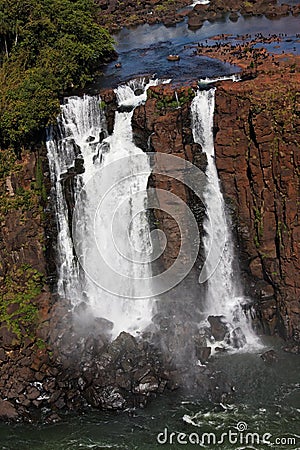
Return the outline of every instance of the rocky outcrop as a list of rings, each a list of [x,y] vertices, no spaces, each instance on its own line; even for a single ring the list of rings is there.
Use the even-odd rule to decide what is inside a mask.
[[[216,162],[227,203],[233,211],[240,254],[245,278],[248,278],[249,294],[255,294],[257,301],[257,310],[262,319],[264,331],[270,334],[278,332],[287,339],[299,342],[299,312],[300,285],[299,280],[300,258],[299,188],[300,100],[298,89],[299,83],[299,74],[295,69],[286,67],[285,74],[289,71],[289,83],[280,72],[261,73],[256,79],[241,83],[223,82],[216,92],[215,129]]]
[[[277,0],[254,0],[250,1],[232,0],[211,0],[209,4],[199,4],[194,7],[192,11],[188,12],[188,24],[190,28],[198,28],[202,26],[205,20],[214,21],[223,17],[229,13],[229,19],[236,22],[239,13],[245,16],[265,15],[267,18],[272,19],[288,15],[291,13],[295,15],[299,14],[299,5],[277,4]]]
[[[46,370],[49,357],[46,344],[49,328],[50,310],[52,302],[49,286],[51,283],[54,267],[51,248],[51,230],[52,216],[46,207],[49,184],[47,180],[47,164],[44,151],[41,149],[34,152],[23,152],[19,160],[11,150],[1,151],[0,200],[1,231],[0,236],[0,284],[1,294],[0,317],[0,397],[1,401],[0,414],[2,418],[14,419],[24,412],[24,408],[38,402],[34,383],[39,383],[43,377],[42,372]],[[45,255],[49,257],[46,265]]]
[[[0,282],[1,292],[0,315],[0,419],[9,420],[32,419],[31,410],[41,411],[46,406],[52,413],[43,419],[51,422],[59,420],[59,412],[63,410],[80,410],[91,406],[101,409],[123,409],[127,407],[144,405],[152,395],[163,391],[170,379],[163,371],[157,352],[146,341],[140,342],[125,332],[111,342],[105,331],[107,327],[104,321],[91,321],[88,334],[85,325],[77,323],[70,311],[70,305],[62,299],[58,300],[49,288],[55,280],[55,267],[52,248],[56,241],[56,226],[53,219],[53,212],[49,206],[50,182],[45,147],[33,152],[24,152],[19,160],[13,151],[0,152],[0,216],[1,220],[0,249]],[[114,91],[107,91],[103,96],[109,126],[113,129]],[[66,178],[61,182],[66,185]]]
[[[149,88],[147,103],[135,109],[133,117],[133,132],[135,141],[138,146],[148,151],[170,154],[187,160],[203,170],[206,166],[206,158],[201,152],[201,147],[193,141],[191,126],[190,104],[195,94],[195,86],[175,88],[169,85],[162,85]],[[164,231],[167,241],[167,245],[162,257],[163,267],[168,268],[173,264],[179,252],[181,242],[179,230],[175,220],[165,211],[165,200],[163,192],[157,194],[159,208],[155,210],[155,218],[154,222],[157,227]],[[182,199],[184,203],[189,205],[198,219],[199,226],[201,226],[204,207],[198,201],[184,183],[177,179],[154,173],[151,177],[150,184],[156,188],[173,193]]]
[[[107,28],[112,32],[118,31],[123,26],[134,26],[146,23],[153,24],[162,22],[167,26],[174,25],[183,19],[186,14],[176,13],[179,9],[190,5],[190,0],[180,0],[175,2],[167,0],[143,0],[136,2],[129,0],[122,1],[118,0],[95,0],[95,3],[99,6],[101,13],[99,13],[98,20],[101,25]]]
[[[169,311],[164,310],[165,315],[158,314],[151,331],[137,339],[127,333],[122,333],[112,341],[110,336],[111,324],[103,319],[95,318],[80,305],[73,314],[69,303],[64,299],[58,299],[49,288],[55,280],[55,266],[53,271],[51,244],[56,243],[56,229],[48,202],[50,198],[49,174],[44,148],[34,152],[24,152],[20,161],[13,153],[6,152],[0,153],[3,159],[0,210],[3,228],[0,244],[2,301],[0,311],[0,418],[6,420],[32,419],[32,412],[47,422],[57,422],[62,411],[82,411],[89,408],[116,410],[146,405],[150,399],[167,389],[173,390],[183,385],[199,388],[204,397],[220,401],[231,393],[230,385],[211,369],[197,366],[197,361],[190,335],[197,336],[200,332],[195,324],[191,327],[185,318],[199,319],[194,306],[189,310],[187,292],[183,294],[186,299],[184,319],[175,321],[174,303],[168,305]],[[205,163],[199,147],[193,141],[190,125],[190,104],[195,92],[191,87],[172,89],[169,85],[150,89],[147,106],[142,106],[134,113],[135,135],[141,146],[147,150],[148,142],[152,150],[173,153],[204,168]],[[163,214],[158,217],[170,241],[165,258],[161,263],[166,267],[175,260],[179,241],[171,218]],[[204,213],[185,187],[172,179],[154,178],[150,181],[159,187],[171,189],[192,205],[199,216]],[[113,131],[116,106],[115,95],[112,90],[101,91],[101,99],[107,118],[109,133]],[[73,202],[72,191],[73,177],[77,171],[71,168],[61,180],[67,194],[67,201],[71,211]],[[209,356],[210,350],[203,341],[197,350],[198,358],[205,362]],[[187,350],[184,361],[179,361],[175,349],[184,342]],[[165,322],[167,313],[171,315],[167,328]],[[161,329],[169,329],[162,338]],[[44,407],[49,411],[44,417],[42,412]]]

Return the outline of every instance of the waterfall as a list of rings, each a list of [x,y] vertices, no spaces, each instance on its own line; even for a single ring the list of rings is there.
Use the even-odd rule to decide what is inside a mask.
[[[210,3],[210,1],[208,0],[197,0],[193,2],[190,6],[193,7],[199,4],[203,4],[205,5]]]
[[[206,292],[205,315],[223,316],[231,333],[239,334],[241,330],[247,343],[244,348],[258,347],[258,340],[249,323],[242,307],[247,301],[243,294],[243,290],[239,281],[239,274],[234,265],[235,259],[230,219],[226,215],[224,200],[221,191],[214,156],[213,117],[214,113],[215,87],[209,90],[198,91],[192,103],[191,109],[192,115],[192,124],[194,140],[202,146],[202,150],[207,156],[207,167],[206,171],[207,185],[203,196],[205,201],[207,218],[204,222],[204,228],[205,234],[203,240],[204,249],[206,260]],[[220,248],[224,243],[224,249]]]
[[[234,82],[238,82],[241,81],[241,76],[238,74],[235,74],[226,76],[219,77],[215,77],[211,78],[207,77],[202,79],[199,79],[198,82],[200,84],[210,84],[215,83],[219,81],[223,81],[230,80]]]
[[[105,116],[100,96],[71,97],[64,100],[56,127],[48,130],[47,146],[56,211],[58,234],[57,244],[58,264],[58,281],[57,288],[59,296],[70,301],[74,309],[84,307],[96,317],[103,318],[113,323],[112,338],[122,331],[138,333],[150,323],[152,317],[153,299],[131,300],[136,297],[134,279],[145,279],[145,283],[149,282],[151,275],[150,263],[136,261],[136,253],[142,255],[151,253],[151,243],[146,210],[147,195],[146,191],[150,167],[147,155],[133,144],[132,135],[131,120],[134,108],[146,99],[147,88],[159,81],[139,79],[118,87],[115,91],[120,110],[116,112],[113,135],[108,136]],[[117,295],[102,287],[97,277],[105,274],[99,260],[99,251],[110,268],[123,273],[131,281],[132,297],[124,288],[125,296]],[[122,167],[119,174],[109,172],[104,169],[122,158],[130,175],[122,178]],[[73,232],[72,227],[65,182],[71,179],[71,201],[73,209]],[[110,191],[106,192],[110,175],[118,180]],[[113,235],[112,222],[117,229]],[[121,204],[121,214],[117,209]]]

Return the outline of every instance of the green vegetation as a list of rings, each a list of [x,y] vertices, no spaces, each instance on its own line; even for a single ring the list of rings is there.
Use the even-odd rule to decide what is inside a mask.
[[[28,146],[38,140],[45,127],[53,120],[59,111],[59,97],[72,88],[82,86],[89,81],[101,62],[113,53],[113,41],[106,30],[95,23],[96,11],[93,0],[45,0],[41,2],[37,0],[0,0],[0,87],[1,91],[0,108],[0,144],[6,148],[11,146],[18,150],[24,145]]]
[[[42,274],[28,265],[23,265],[8,276],[6,277],[4,286],[0,296],[0,322],[5,322],[8,327],[16,334],[18,339],[30,335],[34,330],[31,328],[37,323],[38,315],[38,307],[31,302],[41,291],[44,282]]]
[[[195,95],[195,91],[191,88],[189,88],[188,91],[182,90],[177,90],[177,99],[175,91],[169,95],[162,95],[158,93],[153,90],[149,89],[147,93],[147,98],[155,98],[157,101],[156,106],[158,110],[163,110],[168,108],[173,109],[179,108],[185,105],[186,103],[191,102]]]

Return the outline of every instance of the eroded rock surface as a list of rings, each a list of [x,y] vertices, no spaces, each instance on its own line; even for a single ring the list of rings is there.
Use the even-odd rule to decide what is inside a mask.
[[[300,120],[299,73],[291,70],[288,84],[281,75],[274,72],[261,74],[256,79],[241,83],[223,83],[216,92],[215,135],[216,162],[226,200],[234,212],[235,221],[240,253],[245,272],[250,276],[250,281],[245,283],[249,288],[249,294],[255,295],[258,301],[257,308],[262,318],[265,332],[272,334],[277,331],[287,338],[299,342],[299,301],[300,295],[299,272],[300,229],[299,218],[299,172]]]

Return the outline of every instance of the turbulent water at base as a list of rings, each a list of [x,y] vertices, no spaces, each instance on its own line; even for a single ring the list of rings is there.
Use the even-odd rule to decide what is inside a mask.
[[[100,288],[80,267],[75,256],[66,196],[66,180],[73,176],[73,204],[80,200],[76,206],[76,238],[80,245],[83,266],[92,272],[97,265],[97,245],[113,267],[124,272],[128,276],[147,278],[151,277],[151,269],[149,264],[132,265],[129,257],[124,260],[115,249],[110,228],[113,213],[117,205],[125,201],[124,215],[119,217],[118,236],[121,242],[128,242],[127,255],[131,252],[130,244],[147,253],[151,244],[146,213],[138,213],[145,209],[146,195],[141,199],[136,200],[134,193],[146,190],[150,168],[146,154],[132,143],[131,120],[134,107],[146,100],[146,91],[149,86],[157,84],[157,80],[151,80],[147,83],[144,79],[130,81],[127,85],[122,85],[115,90],[119,107],[127,107],[125,112],[116,112],[113,135],[108,136],[105,116],[101,108],[101,97],[69,97],[62,106],[57,128],[50,130],[47,143],[49,160],[55,200],[58,231],[58,254],[59,260],[58,295],[70,301],[74,308],[83,302],[91,309],[94,316],[104,318],[114,323],[112,334],[116,337],[121,331],[138,332],[146,327],[152,316],[153,300],[133,301],[129,298],[118,297]],[[127,156],[127,164],[131,164],[131,176],[115,185],[112,193],[108,193],[108,200],[100,214],[95,214],[105,187],[105,172],[98,169]],[[79,198],[81,190],[87,186],[90,196]],[[79,166],[83,166],[82,173],[76,174],[74,169]],[[138,168],[135,159],[130,156],[140,155]]]
[[[9,425],[0,422],[0,450],[98,450],[102,449],[141,450],[167,449],[172,450],[205,448],[209,450],[300,450],[299,431],[299,357],[278,350],[279,361],[274,365],[266,365],[257,354],[223,354],[217,358],[218,368],[230,376],[235,386],[235,397],[233,404],[210,404],[197,400],[197,392],[190,397],[179,391],[159,397],[145,408],[130,412],[116,413],[93,411],[83,415],[73,415],[63,416],[60,423],[49,425],[19,424]],[[248,432],[258,433],[261,437],[266,433],[271,433],[270,444],[243,445],[230,443],[226,437],[222,445],[212,444],[202,447],[198,444],[178,444],[177,439],[178,433],[184,433],[196,442],[196,432],[200,439],[204,433],[215,433],[216,440],[220,440],[222,433],[237,432],[237,424],[246,423]],[[158,433],[163,433],[166,427],[170,433],[174,432],[173,443],[159,444],[157,440]],[[275,445],[275,439],[286,439],[285,443]],[[277,345],[273,340],[266,343],[273,348]],[[295,440],[296,444],[287,444],[288,437]],[[283,342],[278,342],[279,348]]]
[[[231,331],[242,332],[248,344],[243,346],[245,350],[259,345],[258,339],[252,329],[242,308],[247,301],[244,297],[242,288],[239,282],[238,270],[234,267],[235,259],[230,220],[226,214],[225,203],[221,192],[219,179],[215,163],[214,150],[213,124],[215,95],[215,87],[209,90],[199,91],[191,104],[193,134],[195,142],[199,143],[207,157],[207,166],[206,170],[207,184],[204,194],[207,218],[204,222],[204,228],[205,234],[203,240],[206,263],[206,293],[205,312],[206,316],[212,315],[223,316]]]

